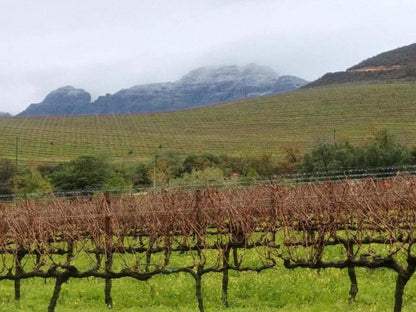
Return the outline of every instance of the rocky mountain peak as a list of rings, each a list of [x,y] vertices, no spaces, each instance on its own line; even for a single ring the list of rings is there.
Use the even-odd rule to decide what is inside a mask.
[[[243,81],[248,84],[254,83],[258,84],[259,80],[270,83],[270,82],[279,78],[279,75],[271,68],[254,64],[250,64],[241,67],[236,65],[215,67],[211,66],[207,67],[201,67],[191,71],[180,79],[178,83],[187,84],[198,84],[215,83],[229,81]]]
[[[199,107],[211,104],[246,98],[255,97],[291,91],[306,84],[305,80],[291,76],[279,76],[273,69],[255,64],[250,64],[243,66],[201,67],[191,71],[179,80],[174,82],[158,83],[138,85],[99,97],[92,103],[90,94],[81,89],[68,86],[60,88],[49,93],[41,103],[31,105],[19,115],[23,116],[32,115],[71,115],[94,114],[119,114],[169,111]]]
[[[78,111],[91,102],[91,95],[83,89],[78,89],[71,86],[65,86],[52,91],[46,96],[44,100],[40,103],[31,104],[26,110],[19,114],[20,116],[39,115],[64,115],[73,114]]]
[[[47,103],[54,103],[58,101],[60,102],[65,101],[69,101],[84,102],[89,103],[91,100],[91,96],[89,93],[82,89],[78,89],[71,86],[66,86],[59,88],[49,93],[45,98],[42,103],[44,104]]]

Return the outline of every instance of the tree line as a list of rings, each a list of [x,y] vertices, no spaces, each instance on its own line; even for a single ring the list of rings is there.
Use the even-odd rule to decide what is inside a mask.
[[[372,172],[371,169],[396,168],[416,164],[416,146],[408,146],[398,143],[388,131],[380,130],[361,145],[355,145],[347,140],[332,142],[320,142],[305,154],[294,145],[285,145],[279,158],[267,153],[256,156],[243,156],[217,155],[206,153],[184,155],[176,152],[160,152],[151,159],[138,162],[116,162],[104,155],[84,155],[68,162],[33,164],[17,168],[15,162],[9,159],[0,159],[0,195],[40,193],[55,191],[96,190],[133,191],[154,186],[164,187],[171,186],[214,185],[228,183],[249,184],[256,181],[273,180],[286,175],[321,177],[330,177],[332,173],[340,173],[344,176],[352,172],[358,173]]]

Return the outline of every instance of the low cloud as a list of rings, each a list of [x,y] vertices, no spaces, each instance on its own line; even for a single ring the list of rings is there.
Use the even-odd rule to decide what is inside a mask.
[[[0,16],[2,23],[0,30],[0,111],[15,113],[22,111],[31,103],[40,102],[48,92],[60,86],[69,85],[85,89],[94,97],[138,84],[154,82],[176,80],[193,68],[206,65],[232,64],[243,65],[252,62],[272,67],[281,74],[293,74],[311,81],[329,71],[341,71],[366,58],[386,50],[413,43],[415,30],[416,2],[408,0],[394,1],[387,0],[351,1],[327,0],[231,1],[139,1],[129,0],[118,2],[108,0],[74,1],[59,1],[47,0],[39,2],[5,0]]]

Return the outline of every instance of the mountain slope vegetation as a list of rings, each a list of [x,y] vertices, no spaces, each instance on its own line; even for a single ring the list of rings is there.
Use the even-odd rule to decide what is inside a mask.
[[[387,82],[395,82],[416,81],[416,43],[413,44],[382,53],[376,56],[367,59],[355,65],[344,71],[326,74],[320,78],[306,85],[305,88],[314,87],[318,87],[337,84],[350,84],[376,82],[374,83]]]

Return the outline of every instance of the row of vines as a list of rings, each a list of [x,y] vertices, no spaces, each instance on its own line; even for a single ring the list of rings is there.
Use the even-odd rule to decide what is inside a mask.
[[[321,269],[330,268],[346,269],[351,280],[350,300],[354,301],[358,291],[358,286],[355,268],[360,267],[372,269],[387,268],[395,271],[397,275],[394,303],[394,312],[401,311],[404,288],[416,269],[416,178],[403,176],[382,180],[350,180],[291,186],[271,184],[245,189],[220,190],[216,189],[164,191],[158,194],[111,196],[105,193],[101,198],[71,200],[52,198],[0,204],[0,280],[14,280],[16,300],[20,298],[20,285],[23,280],[31,278],[50,278],[56,281],[47,311],[55,311],[62,284],[71,279],[94,277],[105,279],[105,305],[112,306],[112,280],[127,276],[144,282],[156,275],[187,273],[195,279],[195,294],[199,310],[204,311],[204,300],[200,282],[206,273],[222,274],[222,302],[228,306],[229,270],[258,272],[276,267]]]

